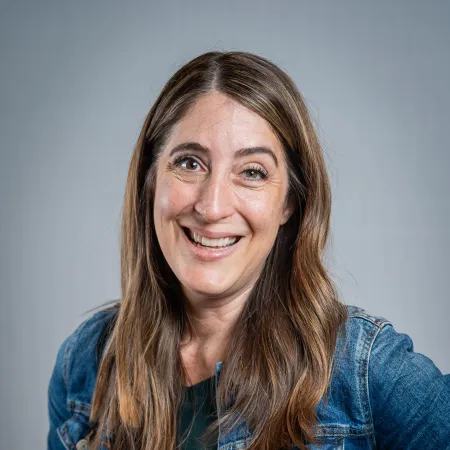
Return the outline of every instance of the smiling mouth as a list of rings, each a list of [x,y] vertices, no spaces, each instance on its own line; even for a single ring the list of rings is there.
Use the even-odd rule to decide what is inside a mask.
[[[236,244],[241,238],[241,236],[232,236],[215,239],[207,238],[202,236],[198,233],[193,231],[188,228],[182,227],[183,230],[190,242],[199,247],[211,249],[218,249],[230,247]]]

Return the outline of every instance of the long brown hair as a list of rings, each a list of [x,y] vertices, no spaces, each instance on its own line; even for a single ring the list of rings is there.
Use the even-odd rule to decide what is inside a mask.
[[[294,207],[294,213],[286,224],[282,226],[260,277],[251,293],[231,335],[232,339],[222,368],[217,394],[220,421],[209,432],[230,430],[237,420],[244,420],[254,435],[246,448],[272,450],[290,447],[293,443],[303,450],[308,442],[314,442],[315,408],[326,393],[332,372],[337,338],[346,317],[346,308],[338,299],[337,291],[323,264],[323,255],[329,234],[331,193],[324,159],[303,98],[288,75],[267,59],[246,52],[209,52],[197,57],[178,70],[166,84],[147,116],[132,156],[125,192],[121,238],[121,281],[122,295],[115,324],[102,357],[92,406],[91,419],[100,430],[106,430],[114,435],[114,447],[121,449],[150,450],[171,450],[176,448],[178,416],[183,396],[184,368],[180,357],[179,341],[189,323],[182,304],[180,286],[165,260],[157,241],[153,221],[153,206],[156,163],[173,127],[202,94],[213,91],[221,92],[258,114],[268,122],[283,145],[289,174],[288,200]],[[92,445],[97,448],[100,437],[99,431]]]

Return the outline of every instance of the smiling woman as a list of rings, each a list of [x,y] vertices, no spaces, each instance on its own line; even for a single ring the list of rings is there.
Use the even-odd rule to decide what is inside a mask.
[[[193,59],[172,76],[149,112],[134,151],[129,170],[123,212],[121,254],[122,299],[114,306],[98,312],[69,336],[60,348],[49,388],[50,429],[47,449],[205,449],[296,449],[450,448],[450,377],[442,375],[430,359],[414,352],[410,337],[396,332],[387,320],[341,302],[322,261],[329,231],[331,194],[323,156],[303,100],[292,80],[274,64],[256,55],[240,52],[210,52]]]
[[[255,285],[263,264],[273,245],[280,226],[287,222],[292,210],[287,203],[288,177],[282,146],[268,123],[257,114],[219,92],[211,92],[203,95],[175,126],[159,157],[156,178],[156,189],[153,209],[155,229],[159,244],[167,262],[191,300],[199,295],[208,297],[217,296],[229,298],[237,296],[248,287]],[[196,142],[189,141],[195,136]]]

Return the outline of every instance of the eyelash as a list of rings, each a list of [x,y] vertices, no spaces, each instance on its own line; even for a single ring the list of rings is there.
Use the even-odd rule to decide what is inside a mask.
[[[252,181],[257,181],[264,180],[268,178],[268,173],[265,169],[258,165],[253,165],[240,172],[243,173],[253,171],[260,175],[260,179],[247,178]],[[182,163],[186,162],[186,161],[190,160],[194,161],[201,166],[201,163],[196,157],[188,155],[182,155],[174,159],[173,166],[180,167]],[[188,169],[183,168],[183,169],[192,172],[194,171]]]

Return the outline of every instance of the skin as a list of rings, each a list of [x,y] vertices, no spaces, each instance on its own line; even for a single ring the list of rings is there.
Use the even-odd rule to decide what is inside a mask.
[[[182,285],[186,309],[195,333],[181,342],[181,354],[192,384],[212,375],[217,361],[223,360],[229,333],[261,271],[265,260],[273,245],[280,226],[290,218],[291,210],[286,204],[288,177],[282,146],[268,123],[258,115],[221,93],[211,92],[201,97],[174,128],[158,160],[154,212],[156,235],[165,258]],[[238,242],[226,250],[200,251],[187,238],[182,228],[196,230],[201,234],[218,233],[240,237]],[[259,151],[244,155],[237,153],[240,149],[263,147],[274,154]],[[174,148],[187,143],[196,143],[180,151]]]

